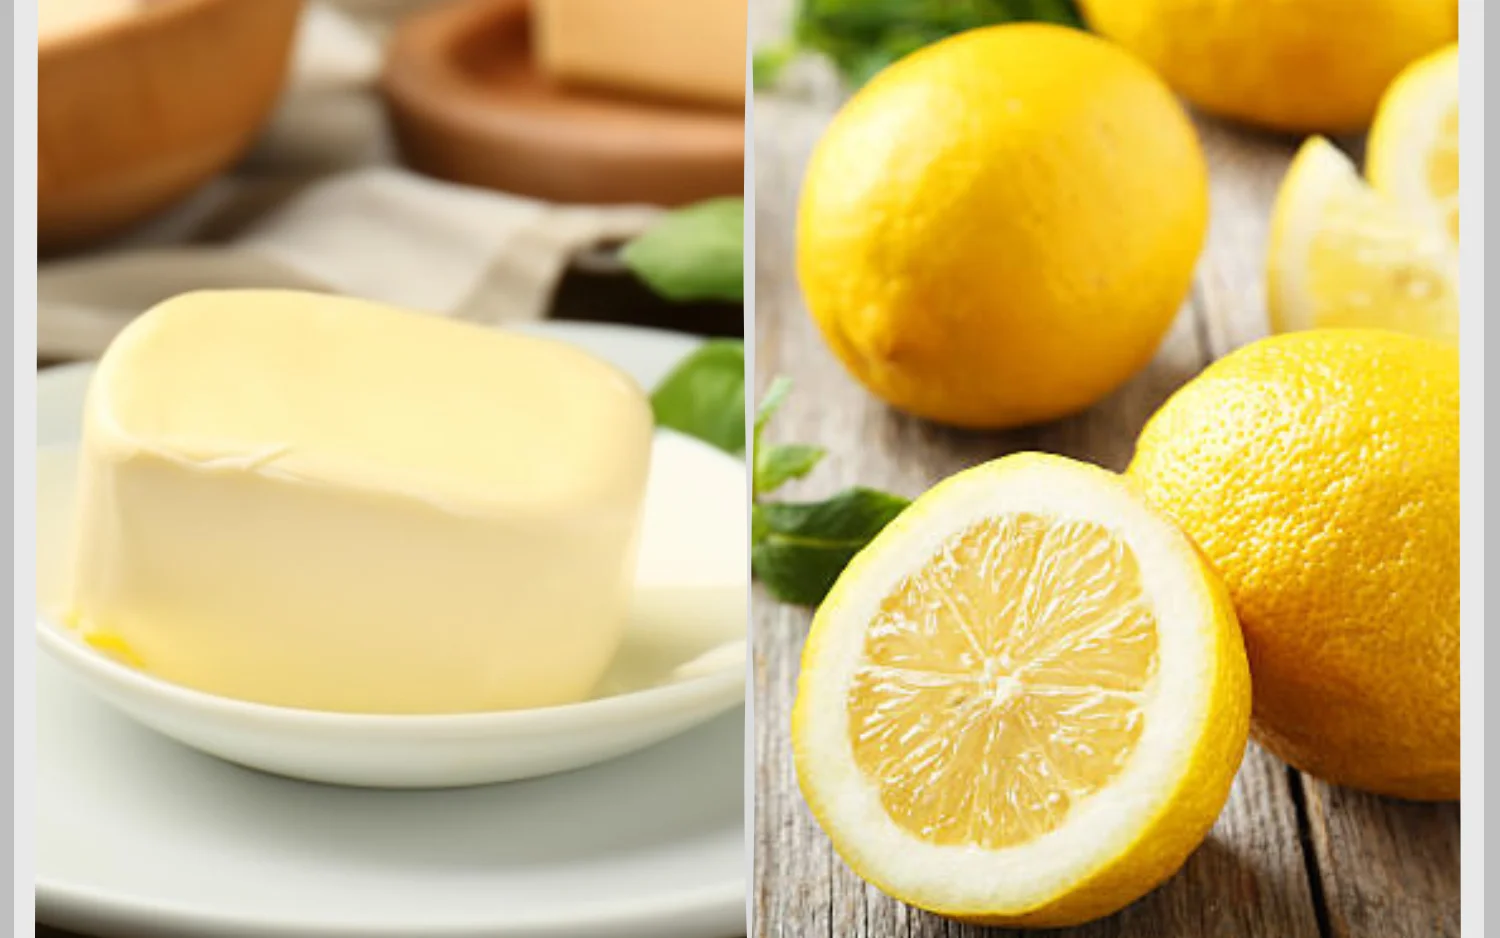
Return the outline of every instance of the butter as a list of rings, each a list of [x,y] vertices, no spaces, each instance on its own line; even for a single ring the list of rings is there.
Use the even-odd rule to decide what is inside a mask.
[[[38,40],[44,41],[74,32],[83,31],[97,24],[110,20],[125,17],[139,8],[141,0],[38,0]]]
[[[163,679],[216,694],[277,705],[344,712],[433,713],[536,707],[580,700],[601,677],[620,641],[633,571],[650,454],[653,418],[644,396],[628,377],[575,347],[344,298],[277,290],[190,293],[160,304],[126,327],[99,362],[85,404],[69,622],[86,635],[101,636]]]
[[[541,69],[560,82],[605,88],[623,93],[672,98],[702,103],[738,107],[744,103],[747,14],[746,0],[539,0],[533,6],[533,43]]]

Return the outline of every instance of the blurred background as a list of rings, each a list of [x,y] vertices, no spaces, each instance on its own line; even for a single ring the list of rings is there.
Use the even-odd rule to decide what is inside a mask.
[[[334,291],[493,324],[548,316],[645,324],[708,335],[742,334],[739,278],[746,0],[644,0],[624,6],[605,0],[40,0],[38,148],[38,364],[95,356],[129,318],[169,295],[202,287],[278,287]],[[645,235],[642,251],[621,249]]]

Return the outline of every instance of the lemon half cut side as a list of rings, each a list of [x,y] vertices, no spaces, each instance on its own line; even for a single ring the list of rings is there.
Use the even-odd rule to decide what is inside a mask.
[[[1428,226],[1443,229],[1455,246],[1459,237],[1459,101],[1458,44],[1453,43],[1407,67],[1385,93],[1367,141],[1366,172],[1373,188],[1419,215]]]
[[[1280,333],[1312,328],[1384,328],[1451,342],[1456,341],[1458,328],[1457,255],[1442,228],[1426,225],[1415,211],[1373,190],[1359,175],[1353,163],[1326,139],[1314,136],[1301,147],[1282,183],[1272,218],[1267,273],[1268,306],[1272,333]]]
[[[1249,677],[1240,634],[1224,587],[1184,534],[1156,513],[1116,474],[1059,457],[1021,453],[960,473],[926,493],[854,559],[817,613],[804,653],[792,730],[797,771],[806,800],[838,851],[854,871],[897,899],[940,914],[989,924],[1062,925],[1090,920],[1121,908],[1172,874],[1207,834],[1226,799],[1249,733]]]

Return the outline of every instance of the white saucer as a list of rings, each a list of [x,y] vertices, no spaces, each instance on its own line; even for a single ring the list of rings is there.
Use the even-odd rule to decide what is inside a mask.
[[[713,938],[744,934],[743,709],[651,749],[577,772],[483,788],[399,792],[324,786],[263,775],[187,749],[124,718],[99,701],[43,656],[37,666],[36,909],[39,922],[106,938]]]
[[[531,938],[570,936],[713,938],[744,934],[743,709],[734,710],[664,744],[588,769],[526,782],[453,791],[385,792],[312,785],[249,771],[184,748],[126,719],[98,700],[46,656],[38,656],[37,913],[47,923],[106,936],[347,936]],[[576,324],[534,326],[625,365],[647,388],[695,344],[688,338],[647,330]],[[76,439],[84,368],[43,372],[38,383],[38,443],[63,443]]]

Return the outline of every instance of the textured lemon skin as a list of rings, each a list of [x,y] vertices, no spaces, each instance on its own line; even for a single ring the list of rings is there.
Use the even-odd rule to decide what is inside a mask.
[[[806,769],[820,756],[808,746],[805,683],[813,678],[809,663],[817,659],[833,628],[831,620],[875,553],[900,540],[904,531],[959,478],[982,473],[1001,483],[1013,470],[1037,463],[1092,475],[1100,484],[1129,485],[1128,481],[1105,470],[1052,454],[1018,453],[969,469],[934,487],[917,500],[849,564],[815,616],[803,651],[799,690],[792,714],[792,748],[799,786],[811,812],[844,862],[858,875],[893,898],[933,913],[974,924],[1047,929],[1080,924],[1114,913],[1138,899],[1173,875],[1205,838],[1225,805],[1248,740],[1251,705],[1250,675],[1244,645],[1229,595],[1211,565],[1186,536],[1182,538],[1182,560],[1197,567],[1205,587],[1205,619],[1213,630],[1212,652],[1204,666],[1212,676],[1206,688],[1208,718],[1194,738],[1183,740],[1185,770],[1153,816],[1144,819],[1126,847],[1107,860],[1083,871],[1067,891],[1028,908],[963,908],[946,905],[936,897],[918,895],[878,875],[858,843],[830,824],[828,806],[837,793],[822,791],[816,774]]]
[[[1348,132],[1367,128],[1386,87],[1407,64],[1457,37],[1457,0],[1079,0],[1089,26],[1145,59],[1182,96],[1206,112],[1285,132]]]
[[[1254,681],[1254,734],[1261,744],[1294,766],[1330,782],[1403,798],[1449,800],[1459,794],[1459,391],[1457,349],[1431,340],[1376,330],[1313,330],[1264,339],[1221,359],[1171,397],[1143,429],[1127,476],[1193,537],[1225,579],[1242,625]]]
[[[799,202],[796,265],[808,308],[836,356],[868,390],[898,409],[950,425],[997,428],[1049,420],[1083,409],[1107,394],[1148,362],[1186,294],[1207,227],[1208,175],[1195,131],[1170,90],[1143,65],[1111,44],[1079,31],[1041,24],[1010,24],[970,31],[925,48],[887,68],[850,100],[830,124],[810,159]]]

